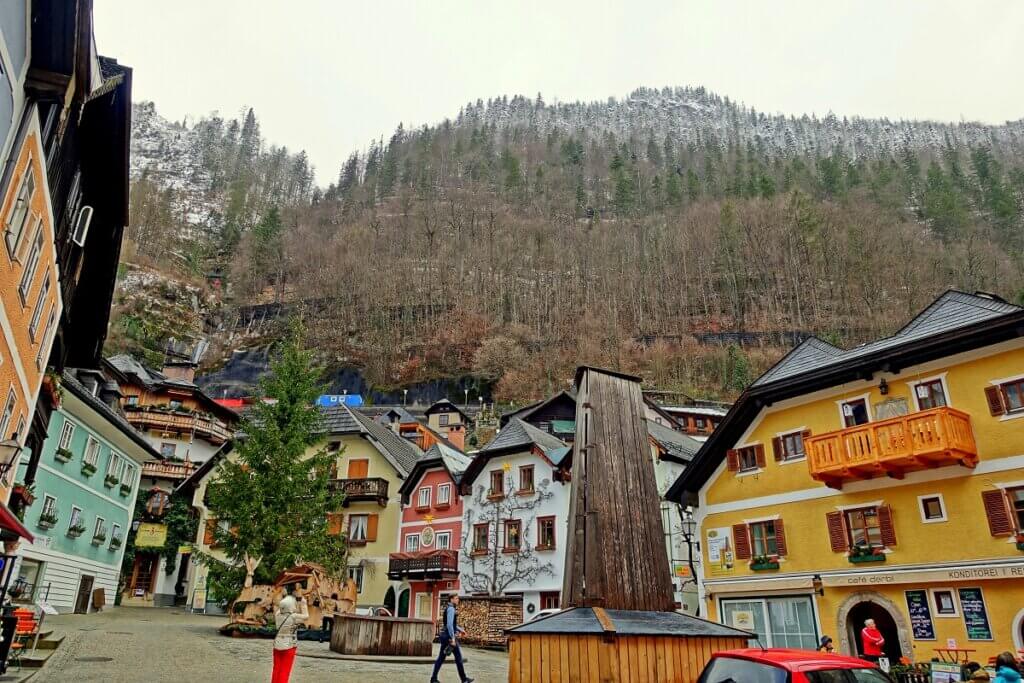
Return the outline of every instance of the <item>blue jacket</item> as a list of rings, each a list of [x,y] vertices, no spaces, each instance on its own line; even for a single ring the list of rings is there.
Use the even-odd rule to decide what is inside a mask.
[[[1008,667],[1004,666],[997,669],[997,674],[992,683],[1021,683],[1022,678],[1020,673]]]

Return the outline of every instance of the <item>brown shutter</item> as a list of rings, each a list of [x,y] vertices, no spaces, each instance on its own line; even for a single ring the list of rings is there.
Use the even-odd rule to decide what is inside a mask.
[[[739,560],[751,559],[751,547],[747,525],[743,524],[737,524],[733,526],[733,533],[735,548],[735,557]]]
[[[834,511],[826,513],[828,531],[831,548],[833,552],[843,552],[848,550],[849,548],[843,513],[838,511]]]
[[[887,505],[881,505],[878,509],[880,531],[882,542],[885,547],[890,547],[895,546],[897,542],[893,521],[893,515],[891,506]]]
[[[727,466],[728,470],[732,472],[737,472],[739,469],[739,460],[738,451],[735,449],[731,449],[726,452]]]
[[[981,493],[990,531],[992,536],[1008,536],[1014,533],[1014,525],[1008,510],[1006,495],[1003,490],[986,490]]]
[[[809,430],[804,430],[801,434],[803,452],[806,456],[808,454],[808,450],[806,442],[812,435],[812,432]]]
[[[777,437],[772,438],[772,447],[775,461],[778,462],[785,459],[784,445],[782,437]]]
[[[764,446],[762,444],[758,444],[753,447],[755,455],[757,467],[761,469],[765,468],[766,464],[766,459],[764,450]]]
[[[1000,387],[996,386],[990,386],[985,388],[985,395],[991,415],[996,416],[1003,415],[1006,411],[1003,400],[1002,391]]]
[[[344,516],[343,513],[327,513],[327,531],[328,535],[338,535],[342,532],[343,526],[343,520]]]
[[[783,557],[787,555],[787,550],[785,533],[783,520],[780,518],[775,520],[774,521],[774,525],[777,547],[777,552],[780,557]]]
[[[214,541],[214,529],[216,525],[216,519],[211,518],[207,519],[204,531],[203,541],[204,545],[211,546]]]
[[[377,513],[368,515],[367,530],[367,542],[373,542],[377,540],[378,521],[379,517]]]
[[[348,461],[347,476],[348,479],[362,479],[367,477],[368,471],[368,460],[362,459],[352,460]]]

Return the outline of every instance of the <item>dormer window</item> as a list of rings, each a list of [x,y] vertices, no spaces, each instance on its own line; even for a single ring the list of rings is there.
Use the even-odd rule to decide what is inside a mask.
[[[439,424],[442,426],[447,426],[449,423],[449,414],[445,413],[439,415]]]

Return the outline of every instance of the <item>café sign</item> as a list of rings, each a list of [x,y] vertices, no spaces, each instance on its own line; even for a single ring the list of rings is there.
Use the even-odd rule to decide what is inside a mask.
[[[825,586],[839,587],[846,586],[869,586],[929,582],[946,582],[1009,579],[1024,579],[1024,565],[1002,565],[1000,566],[982,566],[945,568],[900,572],[861,572],[856,574],[822,575],[822,581]]]

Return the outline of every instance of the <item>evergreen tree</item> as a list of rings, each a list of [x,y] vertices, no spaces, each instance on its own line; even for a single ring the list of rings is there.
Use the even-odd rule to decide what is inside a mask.
[[[665,186],[665,203],[669,206],[681,206],[683,199],[683,192],[682,183],[680,177],[680,172],[678,169],[668,174]]]

